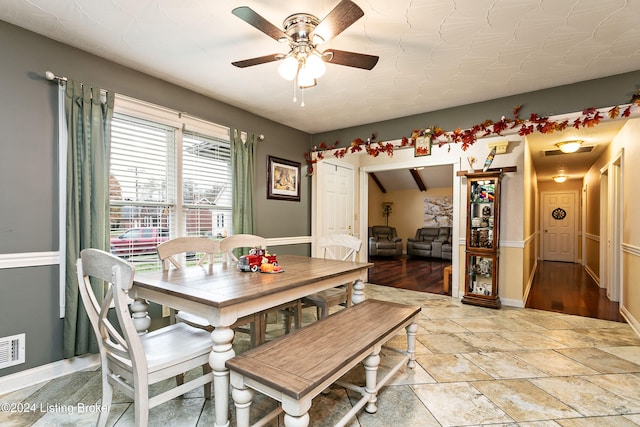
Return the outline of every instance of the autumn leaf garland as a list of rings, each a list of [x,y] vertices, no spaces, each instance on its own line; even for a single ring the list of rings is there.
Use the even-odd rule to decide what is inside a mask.
[[[526,120],[519,117],[521,104],[513,109],[513,118],[502,117],[499,121],[486,120],[467,129],[458,128],[448,132],[438,127],[433,127],[422,129],[414,129],[410,138],[402,137],[399,148],[414,146],[417,137],[431,136],[432,142],[440,146],[458,142],[465,151],[480,138],[496,135],[500,137],[504,131],[517,129],[518,135],[524,136],[537,132],[548,134],[565,130],[570,127],[577,128],[592,128],[598,125],[604,117],[598,108],[592,107],[583,110],[580,116],[572,121],[566,120],[558,121],[533,113]],[[383,153],[392,158],[395,147],[393,143],[376,142],[376,136],[373,134],[365,140],[358,138],[354,139],[348,147],[337,149],[338,140],[331,147],[322,142],[310,152],[304,153],[308,167],[308,175],[312,175],[316,163],[324,158],[324,151],[334,150],[333,155],[337,158],[342,158],[348,153],[355,153],[364,151],[369,155],[376,157]],[[619,106],[615,106],[607,111],[607,115],[610,120],[630,117],[633,106],[640,107],[640,88],[631,98],[630,103],[623,109]]]

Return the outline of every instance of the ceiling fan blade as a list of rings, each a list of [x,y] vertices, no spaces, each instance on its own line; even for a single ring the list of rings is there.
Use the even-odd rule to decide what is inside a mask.
[[[264,33],[277,41],[278,41],[282,38],[288,38],[286,34],[279,28],[272,24],[260,15],[250,8],[246,6],[238,7],[232,10],[233,14]]]
[[[370,70],[374,68],[380,57],[371,55],[357,53],[332,49],[327,49],[322,53],[323,59],[325,62],[347,66]]]
[[[239,68],[244,68],[265,63],[276,61],[283,59],[286,55],[280,54],[272,54],[239,61],[232,62],[232,66],[233,65]]]
[[[321,37],[325,42],[335,37],[355,22],[364,15],[364,13],[361,8],[350,0],[342,0],[318,25],[313,32],[313,35]]]

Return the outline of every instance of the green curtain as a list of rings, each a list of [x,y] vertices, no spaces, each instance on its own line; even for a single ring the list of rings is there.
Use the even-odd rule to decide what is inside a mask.
[[[257,142],[257,137],[253,134],[247,134],[246,141],[242,142],[240,130],[235,129],[231,129],[231,153],[233,197],[232,200],[232,210],[233,234],[254,234],[254,217],[253,213],[255,168],[255,150]]]
[[[68,81],[65,92],[65,112],[68,134],[67,166],[66,271],[64,334],[64,357],[69,358],[89,352],[98,353],[98,346],[79,294],[76,267],[76,262],[82,249],[91,247],[105,250],[109,250],[109,179],[110,131],[114,102],[114,94],[73,81]],[[97,297],[104,295],[100,290],[103,284],[93,284]]]

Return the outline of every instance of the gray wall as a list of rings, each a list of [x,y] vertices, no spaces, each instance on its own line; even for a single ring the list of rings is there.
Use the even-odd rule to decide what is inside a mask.
[[[310,146],[310,135],[257,116],[196,93],[124,67],[0,21],[0,156],[0,254],[58,251],[57,161],[57,86],[43,78],[45,70],[115,92],[185,112],[219,124],[265,135],[267,140],[259,144],[257,154],[257,233],[269,237],[305,236],[310,234],[310,181],[303,178],[301,188],[302,202],[266,200],[266,156],[273,155],[305,164],[304,153]],[[26,332],[26,363],[0,370],[1,376],[62,359],[62,321],[58,315],[58,268],[51,266],[0,269],[0,337]],[[279,248],[278,253],[310,254],[310,248],[306,245]]]
[[[412,129],[437,126],[447,131],[469,128],[488,119],[499,121],[503,115],[508,118],[513,118],[513,110],[516,106],[522,105],[519,117],[526,119],[533,113],[543,116],[581,111],[585,108],[592,107],[600,108],[628,103],[633,95],[640,87],[640,70],[628,73],[517,95],[432,112],[428,112],[411,116],[316,134],[312,136],[313,145],[317,147],[322,141],[332,146],[335,141],[339,141],[339,147],[348,146],[351,141],[359,137],[365,139],[374,133],[379,141],[389,141],[411,136]]]

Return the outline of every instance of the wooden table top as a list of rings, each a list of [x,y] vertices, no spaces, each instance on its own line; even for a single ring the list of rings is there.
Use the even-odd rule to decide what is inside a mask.
[[[219,308],[257,298],[334,277],[359,273],[373,266],[373,263],[335,260],[289,255],[278,255],[278,261],[284,271],[280,273],[242,272],[236,266],[223,263],[215,263],[209,266],[197,266],[161,271],[135,273],[134,285],[140,288],[147,288]]]

